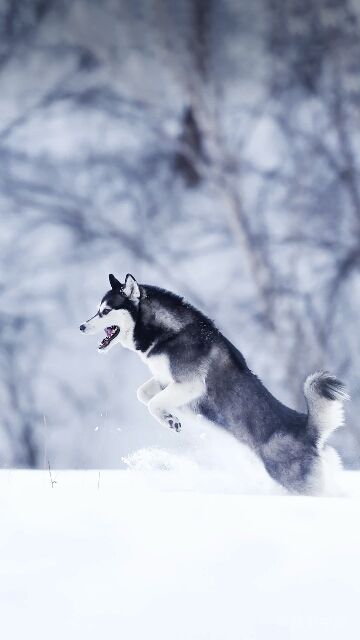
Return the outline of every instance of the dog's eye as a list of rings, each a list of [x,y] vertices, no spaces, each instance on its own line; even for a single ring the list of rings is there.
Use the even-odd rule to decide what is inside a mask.
[[[102,313],[102,315],[107,315],[110,311],[110,309],[104,309]]]

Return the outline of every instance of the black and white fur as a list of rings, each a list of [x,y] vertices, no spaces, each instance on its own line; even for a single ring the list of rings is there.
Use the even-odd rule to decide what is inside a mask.
[[[310,493],[321,491],[322,459],[327,449],[325,443],[330,434],[343,423],[343,401],[348,397],[344,385],[334,376],[322,370],[306,378],[304,389],[308,410],[307,414],[300,413],[285,406],[272,395],[249,369],[243,356],[221,333],[207,317],[177,295],[153,286],[139,284],[129,273],[123,285],[111,273],[109,277],[111,288],[102,299],[96,314],[79,328],[90,335],[105,330],[106,336],[99,345],[100,351],[108,351],[117,343],[136,352],[149,368],[153,376],[138,389],[137,398],[147,406],[151,415],[163,425],[179,431],[181,426],[176,412],[185,408],[226,429],[258,454],[270,475],[289,490],[296,493]]]

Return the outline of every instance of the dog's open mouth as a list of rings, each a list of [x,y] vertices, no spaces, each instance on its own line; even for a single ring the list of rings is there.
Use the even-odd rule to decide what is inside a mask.
[[[105,328],[106,337],[102,340],[98,347],[99,350],[106,348],[115,337],[119,334],[120,330],[119,326],[114,325],[113,326]]]

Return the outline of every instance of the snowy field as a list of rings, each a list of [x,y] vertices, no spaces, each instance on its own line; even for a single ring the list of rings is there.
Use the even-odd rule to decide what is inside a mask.
[[[0,582],[0,619],[1,637],[7,640],[24,638],[158,640],[253,640],[354,639],[359,637],[360,565],[360,473],[348,472],[342,474],[342,497],[311,498],[286,496],[262,479],[257,488],[236,478],[229,468],[208,468],[164,451],[139,451],[128,462],[128,470],[110,471],[52,471],[53,486],[48,471],[0,471],[1,555]]]

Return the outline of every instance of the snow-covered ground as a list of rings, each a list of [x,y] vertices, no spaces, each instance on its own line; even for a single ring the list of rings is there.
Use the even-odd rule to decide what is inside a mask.
[[[53,487],[48,471],[0,471],[0,619],[1,637],[7,640],[30,638],[44,639],[205,640],[323,640],[359,638],[360,568],[360,473],[343,472],[343,497],[310,498],[286,496],[262,479],[257,496],[253,485],[243,483],[225,468],[207,468],[184,457],[159,450],[141,451],[128,460],[128,471],[52,471]]]

